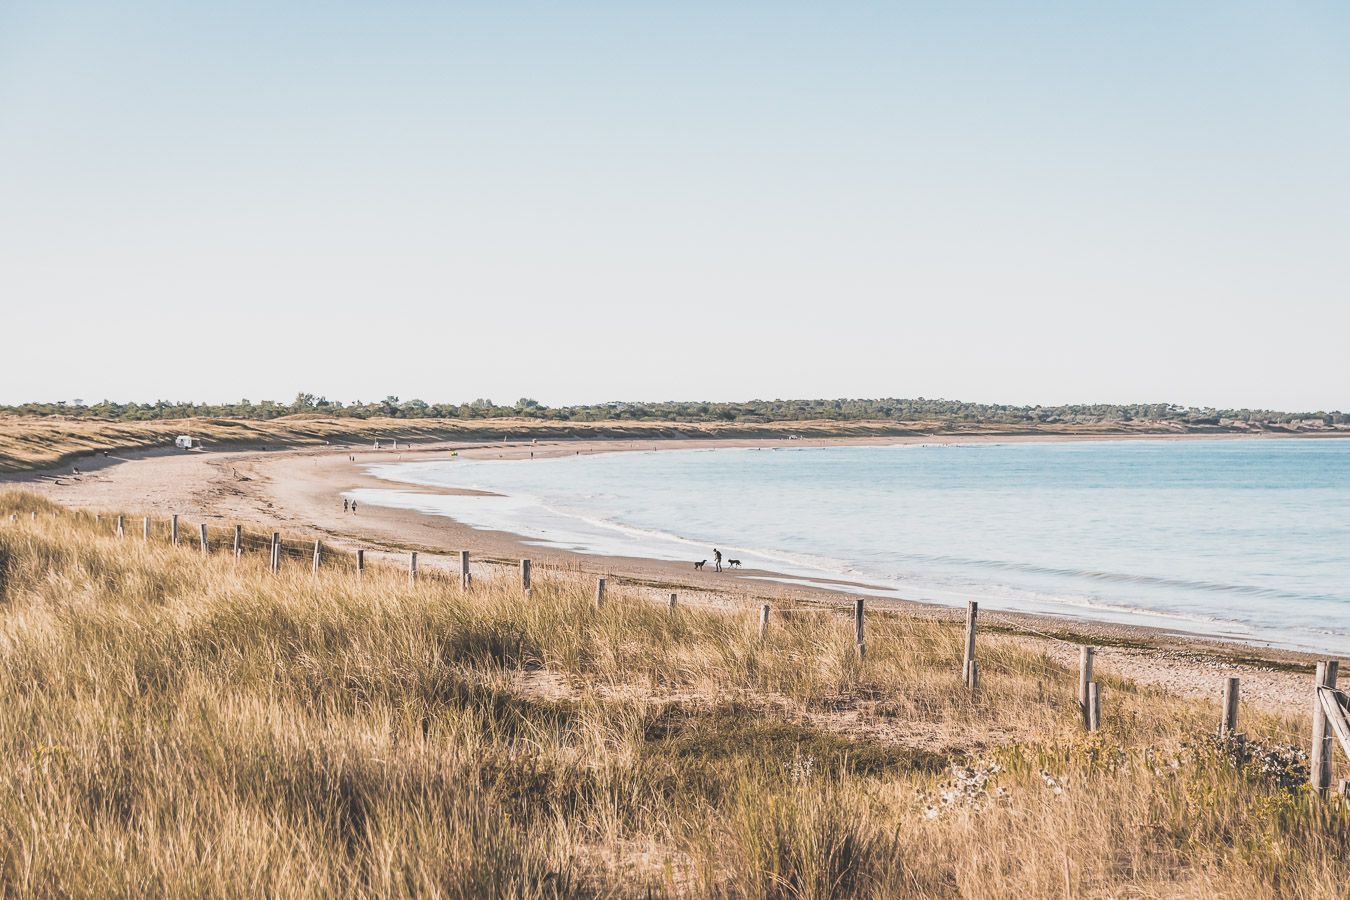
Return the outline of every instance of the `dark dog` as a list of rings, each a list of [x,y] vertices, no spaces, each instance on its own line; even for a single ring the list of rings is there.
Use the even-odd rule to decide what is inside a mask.
[[[728,567],[741,567],[741,561],[736,559],[728,559]]]
[[[706,558],[705,560],[694,563],[694,568],[697,570],[702,570],[707,561]]]

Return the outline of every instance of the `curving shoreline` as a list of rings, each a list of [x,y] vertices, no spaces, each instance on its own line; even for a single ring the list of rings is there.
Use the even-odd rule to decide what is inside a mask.
[[[601,574],[650,589],[655,596],[675,590],[690,602],[746,606],[759,603],[844,605],[845,596],[868,595],[865,585],[844,581],[813,587],[758,579],[791,576],[759,569],[720,574],[691,572],[686,564],[624,556],[598,556],[536,545],[518,535],[477,529],[439,515],[363,505],[356,515],[342,513],[341,493],[359,487],[389,488],[390,482],[367,475],[360,468],[371,463],[433,458],[453,452],[475,458],[521,458],[643,450],[691,446],[688,440],[664,441],[593,441],[429,444],[398,451],[336,447],[265,452],[155,453],[96,460],[77,477],[44,473],[0,476],[0,483],[30,488],[69,506],[164,515],[175,513],[212,522],[246,522],[314,535],[339,548],[380,547],[393,554],[418,549],[426,566],[448,563],[437,555],[468,547],[482,566],[529,557],[539,566],[558,566]],[[1051,657],[1068,664],[1076,658],[1075,641],[1100,645],[1099,660],[1105,671],[1199,698],[1215,699],[1222,674],[1241,676],[1244,700],[1282,707],[1304,704],[1313,654],[1208,639],[1145,626],[1106,624],[1083,618],[999,612],[1000,630],[1036,644]],[[952,621],[964,615],[962,610],[903,600],[875,598],[871,608],[898,610]],[[792,447],[842,444],[956,443],[928,437],[901,441],[894,438],[818,439],[791,442]],[[700,442],[700,446],[770,446],[787,442],[737,440]]]

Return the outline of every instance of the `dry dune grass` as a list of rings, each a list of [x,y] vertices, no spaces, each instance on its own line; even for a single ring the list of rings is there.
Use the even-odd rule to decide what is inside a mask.
[[[509,422],[504,426],[489,422],[457,424],[422,420],[331,418],[309,415],[288,416],[266,421],[222,418],[200,418],[134,421],[48,416],[22,416],[0,415],[0,471],[21,471],[55,465],[89,454],[106,451],[172,447],[175,436],[187,433],[215,447],[300,446],[365,441],[394,436],[407,440],[492,439],[516,422]]]
[[[21,471],[53,466],[106,450],[130,450],[172,447],[174,437],[183,433],[204,440],[210,448],[308,446],[330,443],[366,443],[378,438],[417,441],[464,441],[592,439],[619,440],[696,439],[785,439],[791,435],[809,438],[870,438],[905,435],[1080,435],[1171,434],[1179,430],[1158,423],[1054,425],[1031,428],[993,423],[866,421],[835,421],[699,423],[652,421],[547,421],[527,418],[447,419],[327,417],[315,414],[297,414],[266,420],[223,418],[194,418],[134,421],[55,416],[21,416],[0,414],[0,472]]]
[[[753,611],[680,607],[674,615],[647,595],[615,587],[596,610],[592,584],[574,571],[538,570],[528,599],[512,577],[481,578],[468,593],[431,572],[414,585],[402,571],[372,566],[361,580],[339,559],[316,577],[299,561],[272,577],[263,554],[202,556],[193,546],[115,537],[91,518],[14,491],[0,496],[0,886],[11,896],[298,896],[1149,897],[1343,897],[1350,882],[1350,812],[1294,786],[1298,763],[1261,751],[1248,760],[1209,737],[1218,709],[1108,680],[1104,732],[1081,735],[1072,696],[1075,676],[1011,639],[981,638],[982,692],[973,701],[959,685],[957,628],[891,615],[869,620],[868,657],[858,662],[848,621],[825,613],[775,617],[761,645]],[[1267,746],[1305,741],[1306,720],[1244,711],[1244,731]]]

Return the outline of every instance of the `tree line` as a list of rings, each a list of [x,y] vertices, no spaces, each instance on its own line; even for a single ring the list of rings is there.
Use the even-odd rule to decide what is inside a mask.
[[[401,400],[393,395],[378,401],[336,401],[302,392],[289,403],[266,400],[214,404],[161,400],[150,403],[102,401],[88,404],[82,400],[0,406],[0,412],[28,416],[61,416],[129,421],[161,420],[197,417],[266,420],[300,414],[358,418],[443,419],[527,418],[544,421],[605,421],[744,422],[755,423],[815,420],[980,423],[1014,425],[1072,424],[1143,421],[1170,422],[1189,426],[1247,424],[1286,424],[1319,420],[1326,425],[1350,424],[1350,415],[1339,411],[1284,412],[1275,410],[1198,408],[1166,403],[1128,404],[1073,404],[1053,406],[1024,406],[923,398],[751,400],[740,402],[621,402],[549,407],[527,397],[507,406],[482,398],[460,403],[429,403],[420,399]]]

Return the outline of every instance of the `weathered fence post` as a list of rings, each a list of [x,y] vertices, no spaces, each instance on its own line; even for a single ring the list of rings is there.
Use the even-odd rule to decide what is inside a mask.
[[[280,537],[278,532],[273,532],[271,537],[270,564],[270,569],[273,574],[277,574],[279,570],[280,554]]]
[[[151,519],[147,515],[143,520],[143,540],[149,541],[151,534]]]
[[[119,539],[125,539],[125,517],[122,515],[118,515],[116,522],[116,534]]]
[[[770,614],[770,604],[763,604],[760,609],[759,622],[759,639],[761,642],[766,640],[768,630]]]
[[[171,525],[170,532],[171,544],[176,546],[179,542],[178,521],[178,515],[174,513],[171,517]]]
[[[459,554],[460,560],[461,588],[467,591],[471,586],[472,578],[470,568],[470,555],[468,550],[461,550]]]
[[[312,572],[316,577],[319,573],[321,562],[321,542],[317,538],[314,543],[312,561]]]
[[[242,553],[242,529],[240,525],[236,524],[233,529],[233,555],[236,560],[240,558]]]
[[[356,552],[356,567],[358,579],[362,578],[365,565],[364,549],[358,549]]]
[[[978,687],[978,670],[976,660],[976,630],[978,610],[978,601],[968,601],[965,629],[965,638],[962,671],[963,682],[972,691]]]
[[[418,555],[416,551],[411,551],[410,555],[409,574],[410,582],[415,583],[417,580],[417,559]]]
[[[1083,645],[1080,649],[1080,667],[1078,687],[1078,702],[1080,709],[1082,723],[1085,728],[1090,728],[1089,701],[1089,686],[1092,682],[1095,648]]]
[[[854,619],[855,649],[859,658],[864,658],[866,649],[865,644],[864,617],[864,602],[863,598],[855,598],[854,607]]]
[[[101,513],[95,513],[95,522],[96,526],[101,525]]]
[[[208,531],[208,525],[202,522],[199,526],[199,534],[200,550],[202,554],[209,554]]]
[[[1338,660],[1325,660],[1317,663],[1313,699],[1312,744],[1310,758],[1310,784],[1314,791],[1325,793],[1331,786],[1332,752],[1333,733],[1325,710],[1322,704],[1319,687],[1336,687],[1338,671]]]
[[[520,559],[520,577],[522,590],[527,593],[531,590],[531,559]]]
[[[1099,683],[1093,681],[1088,684],[1088,731],[1095,732],[1100,729],[1101,717],[1101,700]]]
[[[1227,677],[1224,682],[1222,715],[1219,731],[1220,735],[1231,735],[1237,732],[1240,681],[1238,677]]]
[[[677,593],[671,593],[669,597],[668,606],[668,613],[673,615],[676,611],[677,605]]]
[[[605,601],[606,585],[606,579],[602,577],[597,580],[595,599],[596,609],[603,607]]]

